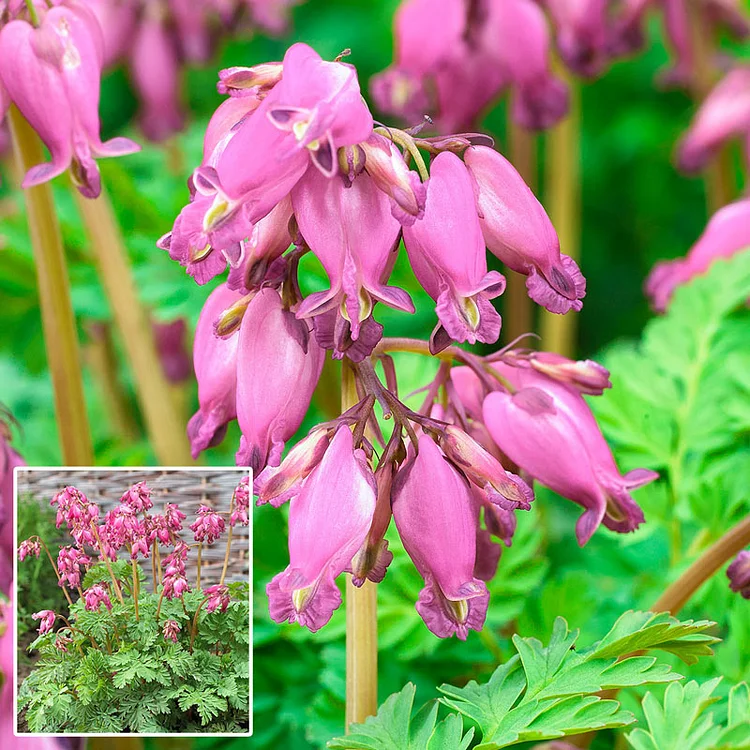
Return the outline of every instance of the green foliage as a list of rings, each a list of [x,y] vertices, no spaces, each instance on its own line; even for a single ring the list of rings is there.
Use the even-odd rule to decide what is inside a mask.
[[[437,723],[439,705],[435,702],[412,720],[412,710],[416,689],[413,684],[407,684],[402,691],[389,697],[380,708],[376,717],[368,719],[365,723],[354,728],[353,732],[345,738],[335,739],[328,743],[329,748],[344,750],[433,750],[441,750],[448,747],[463,750],[468,747],[474,736],[473,728],[464,734],[462,721],[459,716],[454,714]]]
[[[676,683],[669,685],[661,702],[650,692],[643,698],[643,709],[649,729],[637,728],[627,735],[627,740],[635,750],[747,750],[750,746],[750,691],[746,683],[740,683],[730,690],[725,708],[727,715],[726,721],[718,721],[715,708],[719,698],[713,694],[722,678],[717,678],[702,684],[692,681],[684,685]]]
[[[665,471],[669,485],[666,502],[654,506],[651,513],[668,519],[673,512],[714,534],[722,530],[728,518],[739,517],[750,510],[750,504],[745,485],[739,481],[750,466],[750,411],[747,397],[750,392],[750,350],[745,343],[750,315],[744,305],[750,289],[750,253],[741,253],[729,260],[715,262],[709,273],[678,290],[667,314],[648,323],[639,346],[621,343],[608,350],[604,363],[612,370],[613,389],[591,403],[607,435],[617,443],[619,457],[628,466],[638,464]],[[709,502],[708,495],[721,491],[723,503]]]
[[[579,631],[570,631],[563,618],[556,619],[549,644],[545,646],[535,638],[512,637],[517,654],[495,670],[487,683],[471,681],[463,687],[442,685],[440,703],[455,711],[437,725],[438,705],[433,703],[412,717],[415,688],[410,684],[384,703],[377,715],[354,727],[348,736],[330,741],[328,747],[343,750],[429,750],[435,748],[468,747],[473,737],[473,728],[465,736],[459,714],[474,722],[482,740],[475,750],[495,750],[529,741],[541,741],[603,729],[626,726],[636,719],[615,700],[601,699],[600,692],[650,684],[669,683],[682,678],[666,664],[659,663],[655,657],[633,654],[653,649],[671,652],[691,664],[699,655],[709,655],[716,638],[706,634],[712,622],[681,622],[665,614],[630,612],[623,614],[603,639],[588,648],[576,649]],[[438,743],[450,734],[454,745]]]
[[[214,732],[246,732],[249,720],[249,609],[246,586],[232,586],[233,598],[226,612],[196,612],[204,598],[200,592],[189,592],[184,599],[186,613],[179,602],[163,600],[159,622],[155,621],[159,597],[143,590],[139,598],[140,619],[136,620],[132,599],[127,598],[123,606],[115,601],[110,612],[102,605],[97,612],[86,612],[81,601],[74,602],[69,615],[72,627],[38,637],[30,648],[38,649],[41,656],[34,670],[23,682],[19,692],[19,708],[24,710],[29,729],[35,732],[122,732],[155,733]],[[174,619],[182,626],[176,643],[166,640],[161,632],[166,619]],[[91,581],[105,580],[106,566],[100,562],[89,571]],[[54,644],[59,632],[73,639],[63,653]],[[192,634],[193,620],[198,625]]]

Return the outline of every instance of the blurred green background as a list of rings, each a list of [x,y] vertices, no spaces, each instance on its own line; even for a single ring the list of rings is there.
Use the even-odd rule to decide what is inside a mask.
[[[635,59],[616,63],[600,80],[582,84],[582,269],[589,283],[580,323],[579,356],[592,357],[618,339],[636,339],[651,316],[642,291],[643,281],[656,260],[684,255],[703,229],[707,218],[703,181],[682,177],[671,164],[675,146],[695,110],[687,94],[657,90],[654,79],[669,57],[653,24],[649,48]],[[397,557],[381,590],[381,699],[413,679],[423,700],[434,696],[434,684],[487,674],[500,653],[509,655],[506,635],[515,628],[545,637],[555,614],[563,614],[590,639],[602,634],[624,608],[647,605],[663,587],[663,573],[669,563],[665,490],[661,484],[640,499],[654,525],[627,539],[603,531],[581,552],[572,535],[577,510],[542,490],[534,513],[522,516],[514,546],[505,552],[492,591],[489,623],[497,641],[488,643],[473,632],[467,644],[438,641],[427,632],[412,607],[422,582],[394,539]],[[391,64],[394,0],[312,0],[294,9],[289,34],[281,39],[230,40],[222,46],[212,64],[188,72],[183,93],[192,117],[188,130],[166,146],[145,144],[141,154],[99,163],[128,243],[140,294],[159,321],[187,317],[191,331],[211,287],[199,287],[153,243],[167,230],[187,198],[186,178],[200,157],[203,128],[221,99],[214,88],[218,68],[280,59],[291,41],[306,41],[327,59],[350,47],[364,91],[371,76]],[[318,749],[343,727],[344,671],[343,611],[316,637],[294,626],[277,627],[267,617],[264,585],[286,562],[284,512],[264,507],[255,512],[256,625],[255,738],[244,746],[261,748]],[[44,353],[34,271],[21,197],[6,157],[0,199],[0,398],[21,424],[14,444],[30,464],[53,465],[60,461]],[[74,303],[84,341],[91,321],[109,321],[109,310],[92,263],[83,228],[64,177],[54,185],[70,264]],[[101,392],[87,368],[87,396],[98,464],[151,464],[154,458],[145,440],[125,440],[113,434]],[[435,322],[432,304],[418,289],[402,256],[392,282],[411,291],[418,308],[415,317],[380,309],[375,313],[390,334],[427,337]],[[106,75],[102,96],[103,137],[132,132],[136,100],[123,70]],[[747,607],[718,579],[698,604],[697,615],[721,611],[724,629],[734,617],[736,638],[750,631]],[[433,367],[422,359],[405,357],[398,362],[403,393],[424,383]],[[719,667],[733,670],[731,680],[747,678],[747,644],[733,640]],[[232,464],[239,434],[234,427],[221,447],[208,452],[206,462]],[[502,102],[485,117],[484,126],[505,149],[505,109]],[[326,284],[320,268],[307,258],[301,283],[310,291]],[[127,367],[117,375],[131,405],[135,402]],[[187,415],[195,409],[195,384],[187,385]],[[636,419],[657,407],[647,400],[636,404]],[[303,431],[321,418],[318,405],[314,404]],[[717,520],[707,539],[721,532],[731,513]],[[230,740],[200,740],[200,747],[220,747]],[[605,408],[611,424],[618,425],[616,405]],[[734,514],[748,498],[737,488]],[[636,450],[625,457],[626,469],[641,458]],[[740,446],[741,461],[747,461],[747,430]],[[688,527],[701,524],[686,511]],[[669,336],[659,340],[668,349]]]

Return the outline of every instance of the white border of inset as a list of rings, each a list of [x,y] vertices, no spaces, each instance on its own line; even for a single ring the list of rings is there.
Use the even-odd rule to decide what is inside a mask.
[[[17,728],[18,716],[18,658],[17,603],[13,608],[13,643],[14,647],[13,660],[13,736],[19,738],[48,737],[66,738],[77,737],[117,737],[122,738],[161,737],[208,738],[216,737],[245,738],[252,736],[254,707],[253,676],[253,536],[252,493],[249,511],[250,521],[248,537],[248,560],[249,606],[248,629],[250,637],[249,648],[249,728],[247,733],[40,733],[19,733]],[[65,471],[74,472],[111,472],[115,471],[134,472],[235,472],[241,477],[246,475],[250,476],[250,485],[252,489],[253,475],[252,469],[229,466],[101,466],[77,467],[54,466],[18,466],[13,469],[13,498],[14,520],[13,537],[14,543],[13,566],[13,586],[14,602],[17,601],[15,586],[18,579],[18,497],[18,472],[38,472]]]

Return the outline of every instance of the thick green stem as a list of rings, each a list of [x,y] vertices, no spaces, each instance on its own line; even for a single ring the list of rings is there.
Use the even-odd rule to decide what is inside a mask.
[[[85,466],[93,464],[93,453],[84,395],[81,362],[74,314],[71,301],[67,268],[59,226],[49,183],[28,188],[24,193],[31,240],[38,280],[39,300],[45,344],[54,394],[55,414],[64,465]],[[31,167],[43,162],[45,157],[39,138],[15,106],[10,106],[9,117],[14,151],[19,170],[23,175]]]
[[[362,587],[355,587],[347,575],[346,589],[346,729],[353,723],[360,723],[377,712],[377,692],[378,684],[377,661],[377,585],[367,580]],[[358,398],[353,371],[345,359],[342,363],[342,413],[358,402]]]
[[[185,428],[185,420],[178,408],[160,362],[149,317],[137,294],[124,241],[106,193],[94,200],[85,199],[75,190],[79,209],[91,241],[93,252],[117,327],[121,335],[131,368],[138,398],[148,434],[159,462],[165,465],[189,465],[192,461]]]

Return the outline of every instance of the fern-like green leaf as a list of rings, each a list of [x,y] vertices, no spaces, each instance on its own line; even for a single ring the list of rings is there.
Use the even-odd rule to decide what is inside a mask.
[[[675,683],[668,687],[661,703],[650,691],[644,698],[642,704],[648,728],[636,728],[626,736],[634,750],[748,750],[750,746],[750,692],[746,683],[735,686],[730,692],[728,703],[728,718],[726,726],[719,723],[710,709],[719,699],[712,694],[722,678],[717,678],[701,684],[692,681],[684,685]]]

